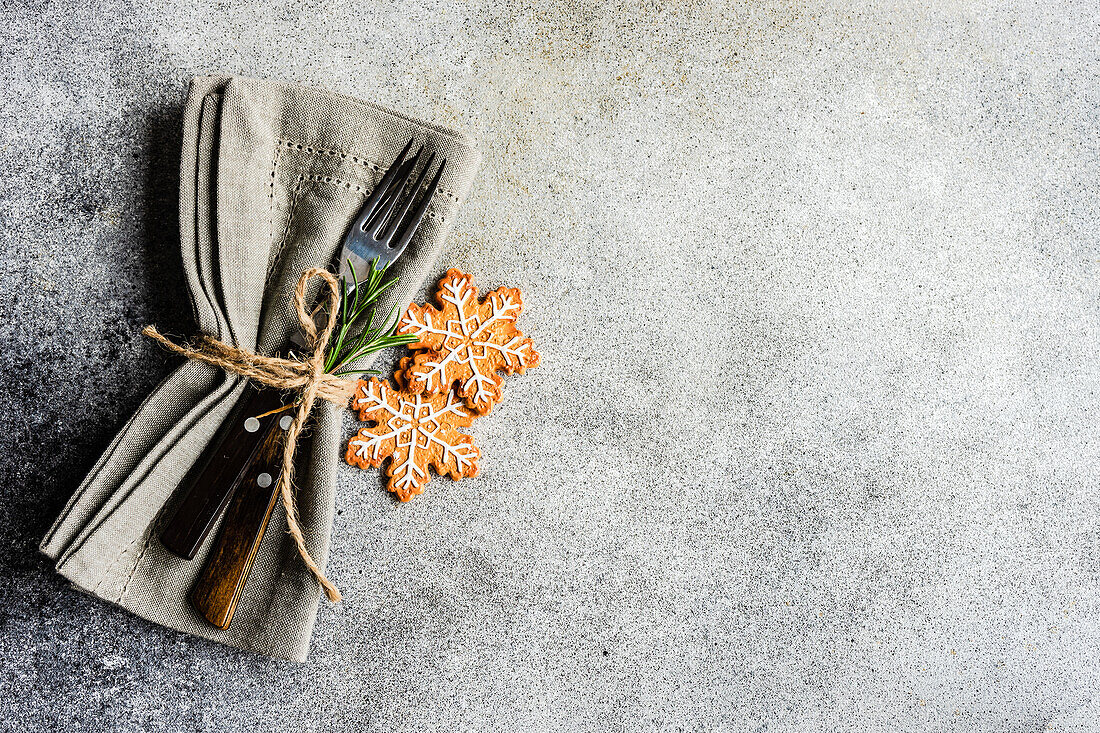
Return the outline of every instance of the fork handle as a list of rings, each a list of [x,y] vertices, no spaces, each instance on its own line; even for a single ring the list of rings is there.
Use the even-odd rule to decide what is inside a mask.
[[[229,627],[241,596],[278,497],[277,488],[285,431],[272,424],[267,429],[258,451],[242,475],[241,485],[234,494],[216,542],[191,592],[190,599],[193,606],[213,625],[223,630]]]
[[[161,528],[160,539],[167,550],[189,561],[193,558],[244,477],[245,472],[259,451],[267,432],[281,418],[279,413],[264,415],[283,405],[285,396],[277,390],[258,387],[250,381],[238,402],[177,490],[179,500],[172,515]]]

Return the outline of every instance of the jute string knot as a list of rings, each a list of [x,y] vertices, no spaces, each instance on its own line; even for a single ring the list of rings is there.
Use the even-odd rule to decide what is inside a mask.
[[[277,487],[286,515],[289,532],[305,565],[320,584],[331,602],[341,601],[341,593],[325,576],[308,551],[299,521],[292,483],[295,451],[305,422],[318,398],[346,408],[356,391],[357,383],[325,371],[326,349],[336,325],[341,296],[338,278],[325,269],[313,268],[303,272],[294,291],[294,306],[306,343],[306,352],[300,360],[260,355],[225,343],[208,335],[201,335],[193,345],[177,344],[161,334],[152,326],[144,327],[143,334],[155,340],[170,351],[242,376],[268,387],[298,392],[297,408],[293,421],[284,438],[281,470]],[[329,317],[319,333],[313,317],[306,308],[306,286],[313,277],[321,277],[329,287]]]

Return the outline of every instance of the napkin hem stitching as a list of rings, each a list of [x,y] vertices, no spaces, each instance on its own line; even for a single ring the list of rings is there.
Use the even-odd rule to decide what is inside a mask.
[[[297,183],[290,197],[287,220],[279,243],[268,267],[267,275],[268,279],[276,269],[281,261],[288,242],[289,232],[293,222],[298,202],[302,192],[304,181],[321,182],[343,186],[348,190],[354,189],[357,193],[365,193],[368,189],[358,184],[335,177],[318,174],[303,174],[298,175]],[[446,224],[446,217],[430,210],[425,213],[426,218],[433,219],[442,224]],[[272,190],[269,212],[273,238],[274,199],[274,191]],[[273,163],[272,175],[274,180],[276,166],[278,162],[278,152]]]
[[[275,184],[277,180],[277,168],[282,148],[276,145],[271,170],[269,187],[270,189],[269,202],[269,242],[274,242],[274,220],[275,198]]]
[[[277,138],[281,145],[289,149],[297,149],[312,154],[326,154],[332,156],[339,156],[346,159],[350,159],[353,163],[367,167],[377,173],[384,173],[384,170],[379,164],[344,150],[329,148],[317,148],[286,138]],[[451,190],[440,186],[438,190],[456,203],[461,203],[461,199]]]
[[[122,550],[115,558],[109,567],[104,571],[96,585],[91,589],[91,593],[98,596],[99,590],[107,580],[115,568],[137,543],[143,539],[143,537],[137,537],[126,546]],[[128,585],[134,574],[130,573],[124,585]],[[119,599],[116,603],[121,602],[121,595]]]
[[[146,553],[147,553],[153,538],[152,532],[148,532],[144,538],[141,550],[138,554],[133,566],[121,589],[116,603],[121,605]]]

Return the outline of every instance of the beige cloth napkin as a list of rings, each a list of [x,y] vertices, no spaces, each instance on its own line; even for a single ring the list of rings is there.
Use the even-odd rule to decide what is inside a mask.
[[[431,270],[460,203],[468,192],[481,160],[471,140],[462,135],[358,100],[289,84],[232,77],[194,79],[185,108],[180,196],[182,256],[198,328],[243,348],[268,354],[285,342],[296,325],[290,294],[301,272],[312,266],[330,266],[348,226],[385,168],[412,136],[448,160],[446,172],[421,228],[396,267],[400,280],[381,307],[407,304]],[[186,598],[218,532],[212,532],[195,560],[185,561],[164,550],[154,532],[159,513],[242,391],[243,380],[197,362],[186,362],[159,386],[127,423],[76,492],[42,542],[41,550],[56,561],[56,570],[81,589],[165,626],[271,656],[301,661],[306,658],[321,591],[296,554],[281,508],[277,508],[230,628],[220,632],[192,610]],[[340,409],[319,402],[312,441],[301,446],[310,453],[297,480],[301,522],[311,554],[323,568],[327,558],[334,507],[333,480],[342,452]]]

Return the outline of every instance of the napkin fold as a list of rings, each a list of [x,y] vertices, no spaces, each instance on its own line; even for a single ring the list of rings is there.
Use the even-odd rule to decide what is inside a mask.
[[[460,134],[359,100],[291,84],[233,77],[205,77],[192,80],[184,114],[180,196],[181,248],[197,328],[242,348],[269,355],[285,343],[297,325],[292,303],[293,286],[304,269],[331,266],[346,230],[386,167],[413,136],[448,161],[444,176],[423,223],[394,270],[401,278],[381,302],[382,312],[407,305],[432,268],[459,206],[468,192],[481,160],[472,140]],[[217,630],[191,608],[187,596],[218,534],[212,531],[197,556],[188,562],[164,550],[155,535],[160,512],[244,389],[243,379],[190,360],[163,381],[128,421],[72,497],[41,544],[41,551],[56,561],[56,570],[80,589],[165,626],[274,657],[305,661],[317,612],[321,589],[297,556],[281,508],[276,509],[229,630]],[[333,478],[342,453],[340,409],[326,402],[314,409],[314,426],[296,477],[300,520],[310,553],[323,568],[328,554],[334,508]]]

